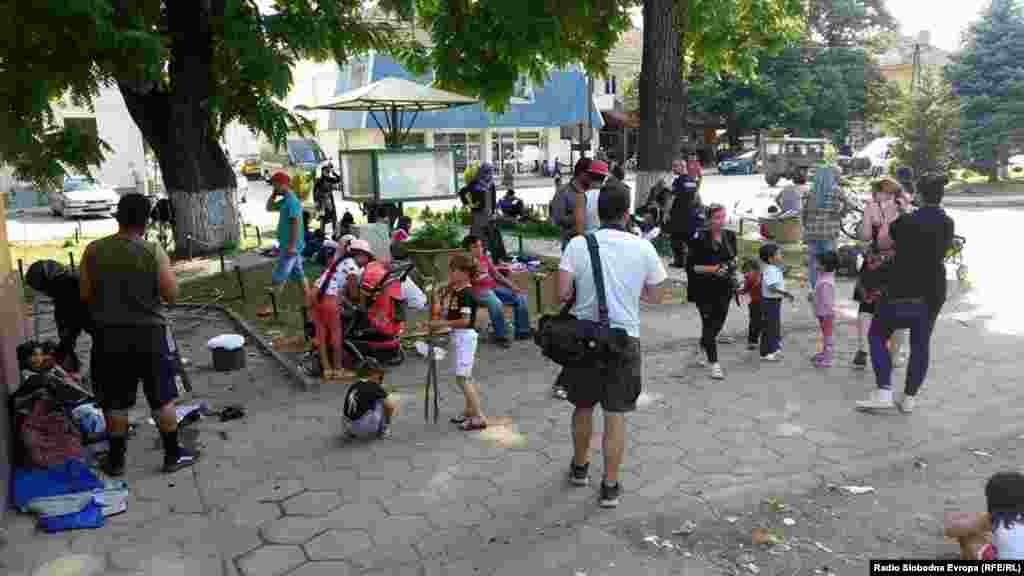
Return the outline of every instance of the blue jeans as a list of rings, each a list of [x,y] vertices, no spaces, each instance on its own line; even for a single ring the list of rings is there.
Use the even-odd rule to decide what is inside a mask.
[[[880,303],[873,318],[869,332],[869,340],[872,364],[875,374],[878,388],[891,390],[892,364],[891,356],[887,344],[894,331],[898,329],[910,329],[910,352],[904,393],[909,396],[916,395],[925,378],[929,364],[930,340],[933,324],[930,308],[924,301],[907,301]]]
[[[834,250],[834,240],[807,240],[808,251],[808,278],[809,286],[812,292],[816,288],[817,274],[817,257],[822,254]]]
[[[504,315],[503,304],[510,304],[514,306],[514,329],[517,337],[529,336],[530,332],[528,304],[526,296],[520,295],[505,287],[500,286],[490,290],[482,290],[478,295],[479,301],[487,307],[496,338],[502,339],[506,337],[506,325]]]

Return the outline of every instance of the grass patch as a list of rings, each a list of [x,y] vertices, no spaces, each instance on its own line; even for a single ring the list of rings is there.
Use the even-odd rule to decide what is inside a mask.
[[[55,260],[67,266],[71,264],[72,258],[75,268],[79,266],[84,249],[94,238],[83,238],[77,243],[72,240],[62,240],[38,242],[10,242],[9,247],[12,261],[16,266],[19,259],[22,263],[23,269],[26,272],[31,264],[40,260]]]
[[[290,282],[278,299],[278,319],[258,317],[258,312],[270,304],[266,289],[270,285],[274,262],[242,271],[242,280],[245,287],[246,300],[241,300],[237,275],[233,273],[217,274],[193,280],[180,286],[178,302],[182,304],[204,304],[215,302],[233,311],[245,320],[258,332],[272,340],[292,339],[303,335],[303,320],[302,311],[304,300],[300,284]],[[323,267],[306,261],[304,269],[307,278],[312,284],[323,271]]]

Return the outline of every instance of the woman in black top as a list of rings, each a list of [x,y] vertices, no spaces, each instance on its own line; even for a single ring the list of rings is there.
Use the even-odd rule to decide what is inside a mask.
[[[696,304],[701,316],[702,330],[698,360],[699,365],[710,364],[712,379],[724,379],[724,374],[718,361],[717,338],[724,325],[731,301],[734,297],[736,289],[735,275],[737,248],[737,240],[734,231],[723,229],[727,214],[724,207],[716,204],[709,207],[709,226],[689,242],[689,256],[687,261],[688,299]]]

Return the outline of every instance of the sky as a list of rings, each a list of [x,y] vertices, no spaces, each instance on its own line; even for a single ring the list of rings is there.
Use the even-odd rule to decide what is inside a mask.
[[[990,0],[887,0],[887,6],[900,25],[902,34],[913,37],[923,30],[929,31],[932,45],[950,52],[957,50],[960,44],[961,32],[966,29],[969,23],[977,19],[981,11],[987,7]],[[642,28],[642,15],[639,8],[632,13],[634,24]]]
[[[888,0],[887,4],[890,11],[900,24],[904,35],[915,36],[924,29],[931,33],[931,44],[946,51],[954,51],[959,48],[961,33],[972,22],[978,19],[979,15],[989,4],[989,0],[954,0],[950,1],[934,0]]]

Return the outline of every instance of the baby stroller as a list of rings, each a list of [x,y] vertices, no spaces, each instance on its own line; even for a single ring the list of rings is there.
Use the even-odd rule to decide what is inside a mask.
[[[390,266],[377,262],[369,262],[358,281],[358,297],[352,299],[339,297],[338,305],[343,327],[342,334],[342,366],[357,370],[364,367],[399,366],[405,359],[405,352],[401,345],[400,337],[404,329],[405,304],[402,299],[401,286],[414,267],[411,263],[395,263]],[[307,355],[307,373],[313,376],[321,376],[322,369],[315,339],[315,328],[311,322],[306,324],[306,334],[313,344]]]

